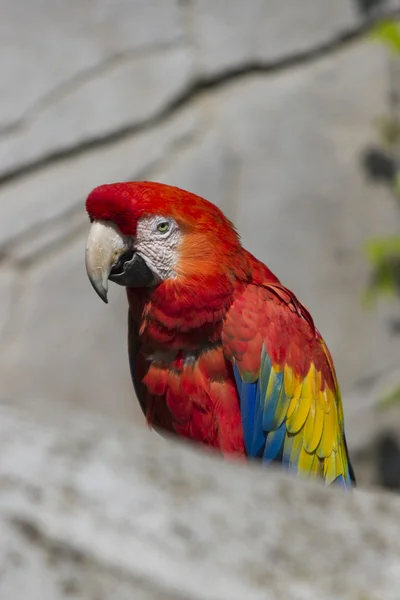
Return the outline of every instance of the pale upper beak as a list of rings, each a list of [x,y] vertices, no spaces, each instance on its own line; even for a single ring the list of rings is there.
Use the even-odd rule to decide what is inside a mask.
[[[121,256],[130,250],[130,239],[122,235],[117,226],[110,222],[100,221],[94,221],[91,226],[86,246],[85,260],[87,275],[93,287],[102,300],[107,304],[108,280],[111,270],[118,262]]]

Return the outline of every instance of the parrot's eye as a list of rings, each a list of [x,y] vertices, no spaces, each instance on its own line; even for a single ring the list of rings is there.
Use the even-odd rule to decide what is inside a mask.
[[[161,221],[161,222],[157,224],[157,231],[159,231],[161,233],[166,233],[169,229],[170,225],[168,221]]]

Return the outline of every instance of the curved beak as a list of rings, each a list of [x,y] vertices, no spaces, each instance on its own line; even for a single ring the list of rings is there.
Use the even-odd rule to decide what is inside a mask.
[[[88,277],[93,287],[102,300],[107,304],[108,280],[112,267],[117,264],[120,257],[130,249],[128,238],[124,237],[118,229],[113,223],[102,221],[94,221],[91,226],[87,241],[85,257],[86,269]]]

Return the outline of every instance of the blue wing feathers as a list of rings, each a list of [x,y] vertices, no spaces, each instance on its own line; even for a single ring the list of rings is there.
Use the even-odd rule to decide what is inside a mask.
[[[260,386],[256,383],[244,383],[241,378],[238,368],[235,364],[233,369],[240,400],[240,407],[241,411],[244,440],[246,451],[249,456],[257,456],[263,448],[265,443],[265,433],[263,429],[263,408],[261,405]]]
[[[242,391],[240,399],[241,401],[242,427],[243,427],[244,439],[246,449],[251,448],[254,432],[255,401],[256,391],[256,386],[250,383],[242,384]]]
[[[286,428],[285,423],[281,423],[283,424],[276,430],[271,432],[267,434],[263,457],[264,462],[270,462],[275,460],[279,454],[282,448],[286,432]]]
[[[284,376],[283,371],[279,373],[274,373],[274,380],[272,392],[267,396],[267,385],[262,382],[262,389],[265,400],[263,422],[263,426],[266,431],[270,431],[276,429],[276,420],[278,404],[283,400],[284,393],[283,384],[283,378]]]
[[[262,397],[260,387],[258,384],[251,384],[256,386],[255,416],[252,445],[250,447],[250,454],[253,456],[258,456],[262,455],[263,450],[266,438],[266,433],[263,427],[263,408]]]

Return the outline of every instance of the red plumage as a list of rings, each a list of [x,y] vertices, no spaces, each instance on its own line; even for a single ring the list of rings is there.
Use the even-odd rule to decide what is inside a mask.
[[[154,288],[128,288],[129,316],[129,350],[132,373],[138,397],[149,424],[158,430],[173,432],[219,450],[224,454],[246,455],[239,395],[232,366],[238,364],[242,373],[250,382],[257,379],[261,361],[261,351],[264,346],[272,364],[280,369],[287,365],[297,377],[306,378],[312,362],[320,375],[321,387],[327,386],[333,391],[337,387],[332,360],[308,311],[268,268],[243,248],[234,226],[215,205],[193,194],[176,188],[149,182],[106,184],[95,189],[87,198],[87,209],[91,219],[113,221],[124,235],[135,236],[138,219],[147,215],[173,216],[183,233],[176,277],[164,281]]]

